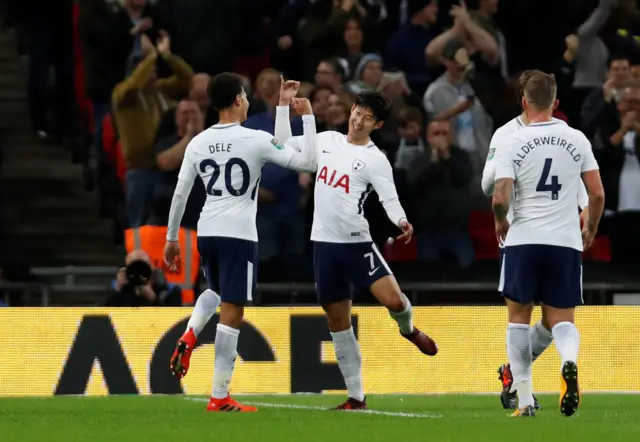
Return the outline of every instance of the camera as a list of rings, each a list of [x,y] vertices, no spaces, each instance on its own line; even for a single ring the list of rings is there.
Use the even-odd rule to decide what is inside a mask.
[[[134,260],[126,266],[126,274],[129,285],[130,284],[133,286],[140,286],[144,285],[148,283],[152,275],[152,270],[151,265],[147,262],[143,260]]]

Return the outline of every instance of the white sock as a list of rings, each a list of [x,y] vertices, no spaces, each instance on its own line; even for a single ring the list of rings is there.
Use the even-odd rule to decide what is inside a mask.
[[[215,340],[215,361],[213,381],[213,390],[212,397],[218,399],[222,399],[228,396],[229,392],[229,387],[234,369],[237,352],[237,346],[239,334],[239,330],[220,324],[218,324]]]
[[[395,312],[389,311],[390,315],[397,323],[402,334],[407,335],[413,333],[412,312],[412,307],[410,302],[406,296],[402,292],[401,295],[404,301],[405,309],[400,312]]]
[[[534,404],[532,389],[532,359],[530,333],[530,326],[525,324],[519,324],[509,323],[507,331],[507,352],[514,381],[512,390],[516,390],[518,395],[518,408],[522,408],[526,406],[533,406]]]
[[[186,331],[193,329],[196,338],[216,311],[221,302],[220,296],[212,290],[207,289],[198,297],[190,318],[188,322]]]
[[[573,323],[569,322],[560,322],[553,327],[552,331],[556,344],[557,349],[560,355],[563,364],[568,361],[577,362],[580,340],[579,331]]]
[[[538,321],[530,330],[530,336],[532,356],[532,361],[535,361],[544,351],[544,350],[550,346],[553,340],[553,336],[552,332],[542,325],[542,321]]]
[[[350,397],[359,401],[363,401],[365,397],[362,382],[361,370],[362,364],[362,359],[359,345],[352,328],[339,332],[331,332],[331,334],[339,367],[344,379]]]

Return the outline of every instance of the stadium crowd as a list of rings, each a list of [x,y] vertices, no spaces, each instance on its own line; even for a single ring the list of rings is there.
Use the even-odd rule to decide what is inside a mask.
[[[217,121],[216,111],[209,106],[206,90],[210,77],[227,70],[242,74],[251,105],[245,126],[273,133],[281,75],[303,81],[299,94],[311,100],[319,131],[332,130],[346,133],[350,108],[357,92],[375,89],[394,102],[393,114],[373,140],[392,163],[400,198],[416,228],[416,240],[407,246],[386,246],[387,259],[447,262],[458,268],[469,268],[477,259],[496,258],[498,253],[488,201],[481,191],[480,178],[494,130],[520,113],[517,78],[524,69],[537,68],[556,74],[560,104],[555,116],[582,130],[592,141],[605,183],[607,213],[599,240],[588,257],[623,264],[637,263],[640,256],[640,161],[640,13],[634,0],[607,0],[580,2],[469,0],[197,0],[86,0],[53,2],[32,0],[16,13],[27,32],[30,56],[29,92],[34,130],[41,136],[66,139],[76,111],[92,135],[91,150],[103,215],[113,217],[120,231],[166,224],[169,205],[188,140]],[[258,224],[262,278],[282,280],[306,278],[310,271],[308,241],[313,202],[314,177],[270,165],[264,166],[259,192]],[[56,91],[71,104],[58,109],[55,125],[46,126],[42,96],[48,65],[56,69]],[[365,207],[375,241],[382,244],[395,233],[373,194]],[[204,185],[195,185],[183,221],[184,229],[194,229],[205,197]],[[65,41],[76,46],[75,63],[61,54]],[[302,134],[300,117],[292,117],[293,135]],[[43,11],[58,19],[42,21]],[[71,98],[70,77],[75,85],[75,99]],[[56,48],[53,60],[47,51]]]

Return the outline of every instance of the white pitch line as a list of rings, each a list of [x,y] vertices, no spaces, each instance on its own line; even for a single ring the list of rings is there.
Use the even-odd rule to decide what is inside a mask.
[[[367,409],[365,410],[344,410],[344,411],[357,414],[361,414],[380,415],[396,417],[427,419],[439,419],[443,417],[443,415],[433,414],[424,414],[401,412],[397,412]],[[245,404],[268,408],[295,409],[299,410],[320,411],[331,411],[324,407],[316,406],[311,406],[295,404],[285,404],[258,402],[245,402]],[[190,398],[188,397],[184,399],[201,402],[208,402],[208,399],[204,398]]]

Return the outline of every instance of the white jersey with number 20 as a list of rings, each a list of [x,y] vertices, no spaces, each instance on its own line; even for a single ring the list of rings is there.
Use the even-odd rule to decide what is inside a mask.
[[[531,124],[510,135],[503,146],[496,150],[494,160],[496,164],[495,180],[506,178],[514,179],[515,200],[510,203],[514,208],[514,217],[505,241],[505,246],[529,244],[542,244],[568,247],[582,251],[582,243],[578,210],[576,204],[582,183],[581,173],[598,169],[598,165],[594,157],[590,142],[581,132],[561,123],[551,121]]]
[[[198,223],[197,230],[198,236],[214,236],[229,237],[254,241],[258,240],[256,225],[257,197],[261,169],[267,161],[284,167],[307,170],[315,170],[314,145],[309,146],[309,152],[301,152],[280,141],[267,132],[245,128],[237,124],[214,125],[195,137],[187,147],[179,174],[179,182],[187,183],[189,187],[199,175],[205,187],[207,196]],[[315,120],[313,116],[304,116],[305,135],[312,141],[315,137]],[[300,143],[303,149],[305,143]]]

